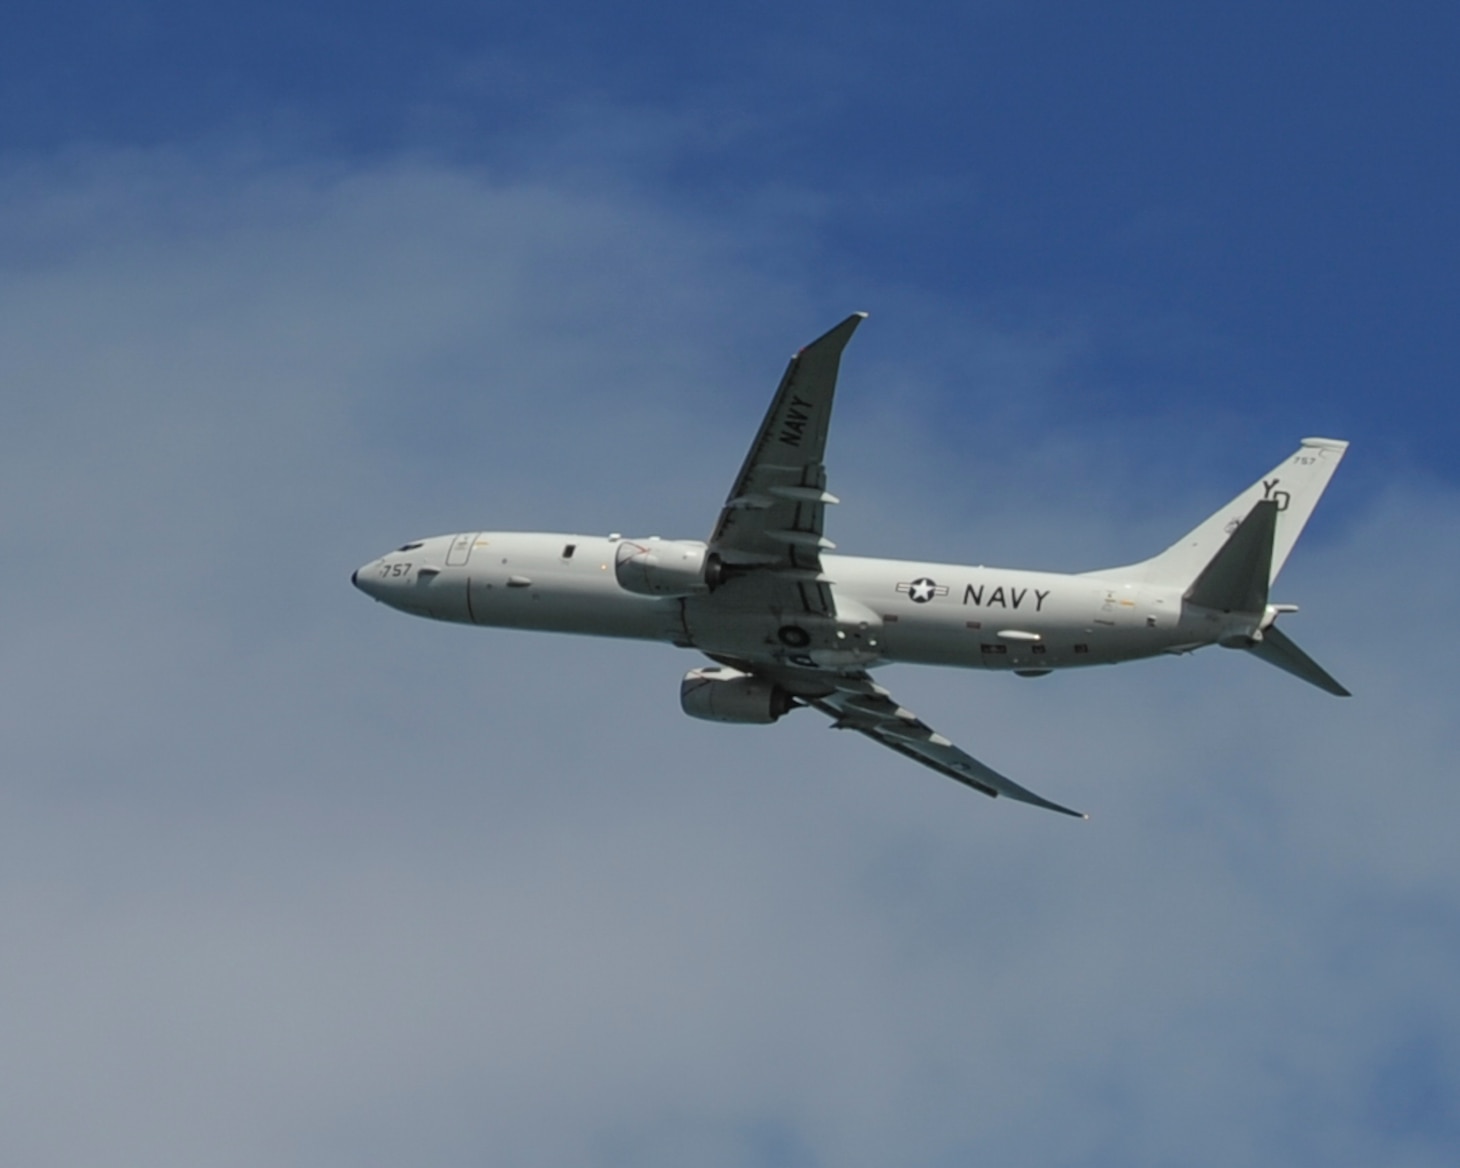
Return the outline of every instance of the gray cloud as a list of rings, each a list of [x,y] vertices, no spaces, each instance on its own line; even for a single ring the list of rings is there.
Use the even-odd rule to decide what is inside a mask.
[[[2,1152],[13,1163],[280,1164],[859,1164],[997,1162],[1448,1164],[1456,1127],[1455,719],[1438,662],[1454,631],[1455,499],[1421,483],[1347,505],[1299,548],[1282,583],[1305,608],[1286,627],[1360,696],[1341,704],[1231,653],[1025,682],[938,671],[889,670],[900,698],[997,766],[1096,815],[1084,825],[981,799],[809,720],[761,731],[693,724],[676,710],[675,683],[692,658],[657,647],[437,627],[370,606],[347,586],[348,570],[401,538],[476,525],[703,532],[790,350],[853,304],[754,262],[777,223],[710,224],[622,191],[593,194],[416,162],[361,171],[138,155],[95,157],[7,176],[13,212],[0,291],[0,511],[10,549],[0,699],[7,763],[0,799]],[[850,355],[833,456],[842,547],[1094,567],[1173,537],[1288,450],[1244,449],[1231,479],[1169,485],[1143,468],[1160,430],[1070,432],[1047,388],[1079,343],[988,332],[937,347],[883,338]],[[1020,391],[1027,441],[968,452],[961,440],[985,393],[970,369]],[[959,416],[919,416],[920,388]],[[921,305],[890,289],[891,318]]]

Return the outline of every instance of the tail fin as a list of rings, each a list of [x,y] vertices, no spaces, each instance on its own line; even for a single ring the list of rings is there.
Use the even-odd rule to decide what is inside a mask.
[[[1299,450],[1158,556],[1126,568],[1131,578],[1157,583],[1183,585],[1198,578],[1248,519],[1252,518],[1257,503],[1269,500],[1273,505],[1271,554],[1266,584],[1275,580],[1348,447],[1347,441],[1322,438],[1305,438]]]
[[[1227,647],[1244,649],[1260,659],[1334,695],[1349,696],[1349,692],[1273,624],[1278,615],[1295,607],[1268,605],[1269,590],[1348,447],[1345,441],[1308,437],[1297,452],[1161,554],[1123,570],[1128,578],[1150,583],[1180,586],[1190,582],[1183,595],[1184,602],[1227,613],[1260,615],[1260,623],[1218,641]]]
[[[1268,607],[1271,562],[1278,510],[1272,498],[1259,501],[1183,595],[1185,602],[1230,613],[1262,614],[1262,626],[1251,633],[1218,641],[1224,646],[1244,649],[1264,661],[1337,696],[1351,696],[1348,691],[1274,625],[1279,613],[1295,609],[1292,605]]]

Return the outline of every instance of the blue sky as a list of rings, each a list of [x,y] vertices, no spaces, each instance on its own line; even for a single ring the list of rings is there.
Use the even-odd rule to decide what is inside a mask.
[[[1445,660],[1460,542],[1455,385],[1457,17],[1439,6],[736,5],[701,14],[679,5],[40,6],[13,9],[0,55],[0,519],[15,555],[0,653],[0,922],[1,1158],[14,1163],[555,1165],[1451,1164],[1460,1141],[1457,723]],[[674,701],[689,656],[665,648],[441,628],[372,607],[347,585],[351,568],[411,536],[483,527],[703,535],[790,352],[855,308],[873,313],[847,353],[830,458],[842,550],[1077,570],[1150,555],[1311,435],[1350,438],[1354,447],[1281,579],[1291,634],[1358,695],[1344,703],[1223,652],[1038,682],[894,668],[886,681],[933,724],[1024,783],[1095,813],[1086,825],[982,800],[797,718],[767,731],[690,723]]]
[[[1446,332],[1456,310],[1455,153],[1449,146],[1456,85],[1449,63],[1460,19],[1437,5],[1170,6],[912,3],[898,6],[736,5],[705,13],[666,3],[613,8],[471,4],[324,6],[27,5],[0,53],[0,133],[16,155],[44,155],[85,145],[186,146],[241,140],[276,156],[322,154],[342,162],[415,153],[590,184],[625,184],[648,197],[734,219],[770,215],[796,236],[803,273],[854,299],[892,282],[1006,322],[1088,329],[1096,352],[1074,389],[1144,405],[1179,377],[1235,405],[1310,417],[1316,397],[1331,428],[1356,427],[1451,477],[1456,429],[1444,387],[1458,372]]]

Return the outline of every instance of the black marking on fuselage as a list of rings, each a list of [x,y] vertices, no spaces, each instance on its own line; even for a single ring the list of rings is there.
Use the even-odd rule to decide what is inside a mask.
[[[985,584],[968,584],[965,588],[963,604],[978,607],[997,607],[1019,609],[1032,593],[1035,613],[1041,612],[1043,603],[1051,594],[1050,590],[1044,590],[998,585],[990,593]]]
[[[906,594],[915,603],[921,604],[928,603],[936,597],[948,595],[950,589],[946,586],[937,585],[935,581],[928,577],[921,577],[910,582],[904,582],[896,584],[896,591],[901,594]]]

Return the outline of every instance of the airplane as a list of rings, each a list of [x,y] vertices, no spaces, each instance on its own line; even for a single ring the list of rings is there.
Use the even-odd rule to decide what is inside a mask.
[[[708,540],[482,531],[413,540],[355,570],[351,582],[370,597],[405,613],[455,623],[662,641],[703,653],[711,663],[688,671],[681,684],[681,706],[690,716],[724,723],[770,724],[797,708],[809,708],[977,791],[1085,819],[1084,814],[1036,794],[965,752],[897,702],[871,671],[893,662],[969,667],[1037,678],[1058,670],[1187,653],[1212,644],[1239,649],[1338,696],[1349,693],[1275,625],[1297,606],[1269,602],[1270,589],[1348,447],[1347,441],[1307,437],[1297,451],[1160,554],[1137,563],[1078,575],[836,555],[824,532],[827,509],[839,500],[828,491],[824,456],[841,355],[866,313],[855,313],[793,356]]]

